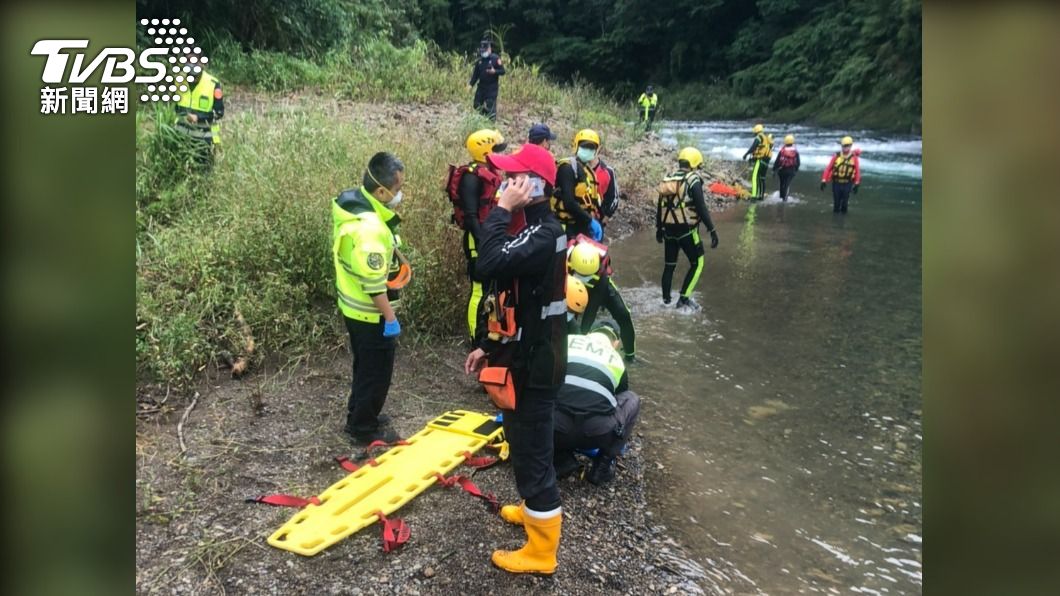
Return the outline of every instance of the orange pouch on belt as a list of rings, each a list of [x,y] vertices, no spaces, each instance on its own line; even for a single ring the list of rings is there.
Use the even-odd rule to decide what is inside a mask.
[[[515,410],[515,395],[514,386],[509,367],[485,367],[480,371],[478,380],[483,385],[495,406],[503,410]]]

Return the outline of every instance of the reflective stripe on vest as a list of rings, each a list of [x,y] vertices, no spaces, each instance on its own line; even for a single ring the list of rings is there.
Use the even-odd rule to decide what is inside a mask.
[[[568,335],[568,363],[565,384],[589,390],[599,394],[609,401],[612,407],[618,406],[613,395],[625,371],[625,365],[622,357],[613,347],[609,338],[605,334],[591,333],[587,335]]]
[[[556,163],[561,165],[565,163],[571,166],[576,175],[574,193],[575,198],[581,207],[591,216],[599,217],[600,198],[597,185],[595,172],[589,167],[578,162],[576,158],[567,158]],[[568,212],[561,198],[554,195],[550,200],[552,209],[561,223],[566,224],[576,221],[574,216]]]
[[[564,381],[565,384],[589,390],[594,392],[605,398],[613,407],[617,408],[617,402],[612,392],[607,390],[604,386],[594,381],[570,374],[567,374]]]

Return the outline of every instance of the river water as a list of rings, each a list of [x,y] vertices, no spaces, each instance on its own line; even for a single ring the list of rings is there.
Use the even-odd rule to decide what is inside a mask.
[[[788,131],[796,135],[803,165],[786,205],[776,195],[776,178],[769,178],[767,199],[713,215],[722,242],[716,250],[707,249],[707,263],[694,296],[704,309],[694,314],[681,313],[661,303],[662,248],[649,230],[616,242],[612,250],[618,284],[631,307],[638,334],[638,361],[630,370],[632,387],[645,398],[642,423],[648,472],[666,531],[687,545],[704,571],[701,583],[709,593],[832,593],[901,594],[922,592],[921,407],[921,139],[851,132],[862,152],[863,182],[845,217],[831,213],[831,193],[818,191],[820,173],[844,132],[767,124],[779,142]],[[666,123],[660,132],[666,140],[696,143],[711,159],[739,159],[751,141],[750,122],[694,123]],[[674,280],[676,297],[688,263],[682,255]]]

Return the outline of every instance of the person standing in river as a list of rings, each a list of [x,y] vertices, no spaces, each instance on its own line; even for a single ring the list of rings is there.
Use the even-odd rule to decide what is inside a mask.
[[[834,155],[825,169],[820,184],[820,190],[825,190],[827,183],[831,180],[833,197],[833,213],[847,213],[849,199],[851,194],[857,194],[860,184],[860,149],[853,149],[853,139],[849,136],[845,136],[840,140],[841,150]]]
[[[670,305],[671,299],[671,285],[679,251],[683,251],[690,263],[690,268],[685,277],[677,305],[679,309],[699,310],[700,306],[690,297],[703,269],[705,252],[698,231],[700,222],[704,223],[710,235],[712,250],[718,246],[719,238],[706,205],[702,179],[699,174],[703,161],[702,153],[694,147],[685,147],[678,154],[678,170],[663,179],[658,188],[658,198],[656,220],[656,238],[659,243],[664,243],[664,269],[662,277],[662,291],[664,304]]]
[[[795,147],[795,137],[789,133],[784,140],[784,147],[778,152],[777,159],[773,166],[774,174],[779,177],[780,186],[779,193],[782,200],[786,201],[789,195],[790,187],[791,183],[801,164],[801,159],[798,151]]]
[[[764,198],[766,177],[772,153],[773,138],[771,134],[766,134],[763,125],[759,123],[753,127],[754,139],[750,147],[743,156],[745,160],[749,158],[752,164],[751,183],[752,187],[750,199],[757,200]]]
[[[492,121],[496,121],[496,105],[499,88],[499,77],[506,72],[500,57],[492,52],[490,39],[483,39],[480,44],[479,53],[479,58],[476,62],[468,84],[468,88],[477,86],[474,98],[473,106],[475,110],[487,117]]]

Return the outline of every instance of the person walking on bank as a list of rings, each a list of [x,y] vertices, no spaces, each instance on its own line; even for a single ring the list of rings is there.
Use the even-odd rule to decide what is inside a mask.
[[[711,237],[711,248],[715,249],[720,241],[706,205],[702,178],[698,175],[703,159],[701,152],[693,147],[686,147],[678,153],[678,170],[665,178],[659,186],[656,221],[656,238],[659,243],[664,243],[664,269],[662,277],[662,292],[664,304],[671,303],[671,286],[679,249],[689,260],[690,268],[684,279],[677,307],[699,310],[700,306],[690,297],[704,267],[704,249],[698,233],[699,222],[704,223]]]
[[[645,92],[641,94],[637,101],[639,107],[640,121],[645,127],[645,132],[650,132],[654,120],[658,102],[658,95],[654,93],[653,86],[649,84],[646,88]]]
[[[528,542],[516,551],[496,550],[491,557],[493,564],[509,572],[552,574],[556,569],[562,521],[561,501],[553,466],[553,410],[566,373],[566,235],[548,204],[557,178],[554,157],[542,147],[527,143],[512,155],[491,154],[487,158],[492,166],[505,172],[506,179],[497,205],[484,221],[476,273],[494,283],[488,303],[491,312],[486,339],[465,360],[465,373],[477,372],[494,402],[503,412],[503,423],[518,491],[524,502],[520,506]],[[514,235],[507,232],[514,212],[524,212],[526,225]]]
[[[782,200],[786,201],[790,193],[790,185],[801,164],[801,159],[798,151],[795,147],[795,137],[789,133],[784,140],[784,147],[778,152],[777,159],[773,167],[774,174],[779,177],[780,187],[779,193]]]
[[[360,188],[342,191],[332,203],[332,257],[336,276],[337,300],[349,334],[353,359],[351,389],[348,401],[345,431],[356,443],[367,444],[377,440],[392,442],[398,438],[391,430],[382,430],[389,418],[380,415],[385,403],[391,382],[396,348],[396,338],[402,331],[395,313],[398,304],[388,296],[388,277],[395,263],[396,251],[402,244],[396,230],[401,219],[391,210],[401,202],[405,167],[394,154],[379,151],[370,160]]]
[[[556,182],[555,195],[551,200],[552,208],[565,230],[568,238],[572,239],[581,233],[599,241],[604,234],[600,221],[600,200],[595,172],[588,164],[596,158],[600,145],[600,136],[592,129],[582,129],[576,133],[572,144],[576,156],[559,161]]]
[[[857,194],[861,180],[860,171],[860,157],[861,149],[852,149],[853,139],[849,136],[844,136],[840,142],[842,151],[836,152],[825,169],[820,184],[821,191],[825,190],[827,183],[831,180],[833,197],[833,213],[847,213],[848,203],[851,193]]]
[[[752,165],[751,182],[752,186],[750,199],[759,200],[764,197],[766,180],[769,163],[771,159],[773,139],[772,135],[766,135],[763,124],[756,124],[752,129],[755,136],[751,146],[743,156],[745,160],[750,158]]]
[[[220,125],[218,121],[224,117],[225,109],[222,88],[218,79],[204,70],[200,73],[197,83],[192,87],[185,85],[186,90],[180,94],[175,110],[177,114],[176,128],[193,141],[196,145],[196,161],[208,169],[213,165],[214,147],[221,144]]]
[[[490,39],[483,39],[480,44],[478,57],[468,84],[469,89],[477,85],[474,98],[473,106],[475,110],[487,117],[492,121],[496,121],[496,105],[499,88],[499,77],[506,73],[500,57],[492,52]]]
[[[481,234],[481,224],[496,203],[496,194],[501,182],[501,176],[486,162],[487,155],[494,152],[503,152],[506,147],[503,136],[497,130],[483,129],[473,133],[466,138],[465,146],[471,157],[471,163],[459,167],[451,166],[446,188],[449,199],[453,206],[453,222],[464,231],[463,248],[467,264],[467,273],[470,285],[470,292],[467,308],[467,321],[469,338],[474,345],[483,317],[481,303],[484,296],[483,284],[486,280],[479,278],[475,271]]]

